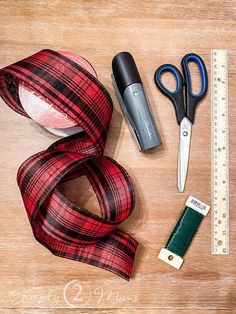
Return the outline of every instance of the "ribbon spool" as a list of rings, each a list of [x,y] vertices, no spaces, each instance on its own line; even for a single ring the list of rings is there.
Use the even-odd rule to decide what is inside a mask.
[[[35,238],[55,255],[87,263],[110,271],[129,281],[137,247],[137,243],[131,236],[117,228],[120,223],[129,217],[134,207],[135,200],[132,182],[124,168],[111,158],[103,156],[104,148],[112,113],[112,100],[107,90],[92,73],[78,63],[76,58],[50,50],[44,50],[0,70],[0,95],[8,106],[25,117],[34,116],[35,110],[30,111],[31,99],[38,98],[35,104],[39,104],[50,107],[66,117],[64,122],[82,127],[83,131],[63,138],[52,144],[49,148],[30,157],[20,166],[17,176],[17,180],[28,216]],[[96,215],[74,204],[58,191],[57,186],[61,183],[83,175],[87,177],[94,190],[101,208],[101,216]],[[51,117],[45,124],[45,115],[42,119],[37,116],[36,120],[45,126],[53,128],[59,124],[49,124]]]
[[[23,108],[30,118],[39,124],[45,127],[47,130],[55,135],[63,137],[71,135],[82,131],[83,129],[70,119],[63,112],[59,111],[53,107],[51,102],[47,99],[43,99],[42,95],[32,90],[28,85],[21,82],[18,88],[19,98]],[[57,51],[62,55],[67,57],[75,62],[80,65],[95,77],[97,78],[97,74],[92,66],[87,60],[82,57],[70,52],[66,51]]]

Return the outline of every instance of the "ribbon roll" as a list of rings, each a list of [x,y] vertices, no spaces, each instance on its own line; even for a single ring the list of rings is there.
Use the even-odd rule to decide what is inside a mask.
[[[80,132],[83,129],[79,126],[78,126],[76,121],[72,121],[66,114],[55,109],[49,99],[42,98],[40,94],[36,93],[36,91],[28,90],[27,87],[25,88],[24,84],[21,82],[18,87],[18,92],[20,101],[22,106],[24,110],[30,118],[38,123],[44,127],[50,132],[58,136],[64,137],[70,135]],[[82,57],[70,52],[66,51],[59,51],[62,55],[67,57],[75,62],[81,66],[97,78],[97,75],[94,69],[89,62]]]
[[[63,54],[50,50],[43,50],[29,57],[0,70],[0,95],[9,107],[24,116],[28,117],[20,102],[19,95],[19,86],[23,84],[24,88],[35,93],[52,104],[53,108],[62,113],[66,114],[69,119],[82,127],[83,131],[59,140],[53,144],[47,149],[30,157],[20,166],[17,176],[17,180],[28,216],[35,238],[55,255],[87,263],[110,271],[127,280],[130,278],[135,254],[137,247],[137,242],[129,235],[116,227],[127,218],[133,210],[135,201],[133,185],[125,169],[110,157],[103,156],[104,148],[112,113],[112,101],[108,92],[98,79],[77,63]],[[101,210],[101,217],[75,205],[58,190],[57,185],[82,175],[86,176],[93,188],[99,202]]]

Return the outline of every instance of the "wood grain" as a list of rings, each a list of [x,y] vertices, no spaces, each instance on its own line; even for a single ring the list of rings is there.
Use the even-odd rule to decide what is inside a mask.
[[[132,279],[128,283],[112,274],[88,265],[55,257],[35,240],[32,234],[16,182],[16,173],[19,166],[27,157],[45,148],[57,139],[34,123],[16,114],[1,101],[0,116],[0,208],[1,212],[0,227],[0,272],[1,276],[0,295],[0,307],[2,313],[140,313],[236,313],[236,231],[236,214],[234,207],[236,200],[236,144],[235,140],[236,128],[236,39],[236,4],[235,0],[215,1],[187,1],[183,0],[137,1],[75,1],[45,0],[17,1],[0,1],[1,26],[0,39],[0,67],[5,66],[44,48],[68,50],[83,56],[93,64],[101,81],[108,89],[114,101],[114,112],[106,148],[106,154],[113,157],[127,169],[133,179],[137,196],[137,203],[133,214],[121,227],[137,239],[140,244],[135,262]],[[168,99],[160,94],[153,81],[154,72],[160,64],[168,62],[179,66],[181,58],[185,53],[193,51],[203,56],[210,74],[210,51],[214,48],[228,49],[229,53],[230,170],[230,256],[211,256],[210,251],[210,214],[204,221],[186,256],[185,262],[181,270],[177,271],[157,260],[157,254],[166,241],[182,210],[187,196],[192,194],[206,202],[210,203],[210,92],[198,108],[193,133],[188,179],[185,193],[181,194],[176,189],[178,130],[173,109]],[[163,147],[146,154],[138,152],[120,110],[111,82],[111,62],[114,54],[128,49],[134,56],[140,71],[152,110],[163,140]],[[65,194],[79,204],[97,212],[98,204],[88,183],[84,178],[61,187]],[[63,297],[63,289],[71,280],[76,280],[76,287],[68,292],[75,309],[70,309]],[[71,299],[79,292],[81,286],[81,291],[76,302]]]

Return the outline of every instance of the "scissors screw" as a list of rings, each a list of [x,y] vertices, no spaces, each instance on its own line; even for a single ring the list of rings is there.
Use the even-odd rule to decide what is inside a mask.
[[[183,133],[183,136],[187,136],[188,134],[187,130],[186,132],[185,130]]]

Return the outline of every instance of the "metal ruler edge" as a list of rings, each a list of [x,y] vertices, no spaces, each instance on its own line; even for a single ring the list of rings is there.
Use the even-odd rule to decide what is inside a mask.
[[[211,214],[211,254],[229,254],[229,147],[228,124],[228,54],[227,50],[212,50],[211,53],[211,203],[212,207]]]

